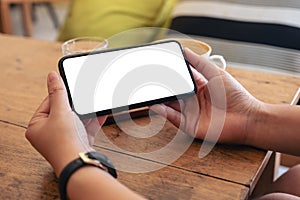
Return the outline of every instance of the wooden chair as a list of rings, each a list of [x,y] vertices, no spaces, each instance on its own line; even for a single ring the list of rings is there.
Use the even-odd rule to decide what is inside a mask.
[[[56,27],[58,23],[56,16],[54,16],[53,8],[52,8],[50,3],[54,2],[63,1],[61,0],[0,0],[0,17],[2,25],[2,32],[8,34],[12,34],[12,27],[10,13],[10,5],[13,4],[21,5],[22,11],[22,16],[25,36],[31,36],[32,34],[32,5],[35,3],[44,3],[47,5],[49,12],[53,19]]]

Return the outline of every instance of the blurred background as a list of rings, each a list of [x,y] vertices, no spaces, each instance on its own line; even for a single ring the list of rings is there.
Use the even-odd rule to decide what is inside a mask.
[[[161,27],[173,29],[208,43],[213,47],[213,53],[223,55],[232,67],[239,67],[248,68],[251,64],[251,69],[271,71],[277,73],[300,75],[300,20],[300,0],[288,0],[284,1],[276,0],[221,0],[146,0],[142,1],[134,0],[113,0],[109,1],[99,0],[1,0],[1,14],[2,32],[6,32],[4,25],[10,22],[11,28],[10,33],[20,36],[24,35],[39,39],[55,41],[55,40],[64,41],[75,37],[96,35],[107,38],[119,32],[138,27]],[[26,16],[26,11],[31,13]]]
[[[53,11],[54,11],[58,21],[58,26],[53,25],[55,23],[50,14],[47,4],[36,3],[32,5],[32,10],[31,10],[33,25],[33,29],[31,37],[38,39],[53,41],[56,40],[59,29],[64,22],[69,8],[70,2],[69,0],[64,1],[51,3]],[[11,18],[12,30],[13,35],[21,36],[25,36],[23,25],[23,20],[22,9],[21,5],[17,4],[10,4],[10,14]]]

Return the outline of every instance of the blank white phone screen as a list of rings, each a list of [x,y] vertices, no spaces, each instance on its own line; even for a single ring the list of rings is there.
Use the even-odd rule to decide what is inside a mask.
[[[64,59],[62,64],[71,96],[74,108],[77,113],[82,115],[140,103],[183,94],[194,92],[194,84],[181,50],[179,44],[174,42],[169,42],[118,50],[92,54],[85,56],[72,57]]]

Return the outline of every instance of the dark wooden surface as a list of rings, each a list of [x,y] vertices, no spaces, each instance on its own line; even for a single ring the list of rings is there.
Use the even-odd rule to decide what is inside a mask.
[[[46,94],[46,78],[48,71],[57,70],[57,62],[61,56],[60,43],[55,43],[0,35],[0,85],[0,174],[1,179],[0,186],[0,199],[58,199],[57,181],[49,165],[31,146],[23,136],[28,122],[33,113]],[[269,161],[270,155],[265,151],[245,146],[217,145],[209,155],[202,159],[198,159],[198,153],[201,146],[201,141],[196,140],[178,160],[156,171],[145,173],[137,173],[119,172],[120,176],[119,180],[127,186],[151,199],[246,199],[254,189]],[[228,71],[238,80],[255,96],[264,101],[272,103],[289,103],[300,84],[300,78],[229,68]],[[145,139],[138,139],[127,135],[115,125],[105,126],[103,130],[108,138],[117,146],[132,152],[154,151],[166,145],[176,134],[177,129],[167,121],[161,131],[155,136]],[[152,165],[161,165],[165,163],[157,163],[155,159],[146,161],[141,155],[136,157],[121,153],[112,148],[98,135],[95,145],[97,150],[106,154],[118,165],[118,159],[128,159],[128,165],[138,164],[142,166]],[[148,117],[136,119],[136,123],[144,125],[150,122]],[[155,116],[153,123],[161,122],[161,117]],[[141,134],[147,135],[147,131]]]
[[[0,199],[59,199],[57,184],[58,182],[50,166],[43,157],[38,154],[24,137],[25,128],[6,123],[0,122],[0,135],[1,139],[0,148],[0,175],[1,179],[0,186]],[[146,173],[135,174],[123,172],[119,172],[119,180],[130,188],[151,199],[243,199],[247,196],[248,188],[242,185],[228,182],[202,175],[168,166],[157,171]],[[148,165],[150,161],[146,161],[136,158],[128,158],[128,164],[137,162],[144,165]],[[112,158],[119,155],[111,151],[100,149],[96,149]]]

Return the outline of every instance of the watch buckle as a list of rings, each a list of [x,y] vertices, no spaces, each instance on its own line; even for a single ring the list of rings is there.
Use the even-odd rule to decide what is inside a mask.
[[[92,165],[98,167],[103,170],[105,171],[109,171],[105,168],[107,167],[105,167],[97,160],[89,158],[85,153],[81,152],[80,151],[79,156],[82,160],[83,162],[89,165]]]

